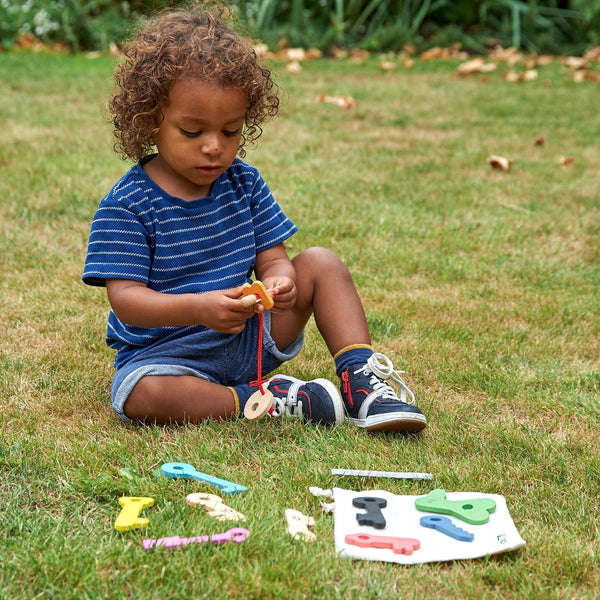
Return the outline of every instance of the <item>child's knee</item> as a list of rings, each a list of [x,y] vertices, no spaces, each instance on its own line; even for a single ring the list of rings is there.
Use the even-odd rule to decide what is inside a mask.
[[[292,261],[296,270],[306,269],[313,271],[317,269],[323,272],[330,272],[333,270],[347,270],[345,263],[333,252],[327,248],[314,246],[306,249],[296,256]]]

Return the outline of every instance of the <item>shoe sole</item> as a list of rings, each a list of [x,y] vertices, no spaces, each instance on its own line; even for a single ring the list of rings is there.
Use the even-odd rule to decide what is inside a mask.
[[[348,417],[348,421],[352,422],[356,426],[367,431],[376,432],[397,432],[416,433],[423,430],[427,425],[425,416],[417,413],[408,413],[401,416],[387,415],[377,415],[363,419],[356,419]]]

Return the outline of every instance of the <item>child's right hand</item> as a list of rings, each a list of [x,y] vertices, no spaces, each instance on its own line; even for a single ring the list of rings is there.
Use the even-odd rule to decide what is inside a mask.
[[[114,313],[123,322],[136,327],[146,328],[167,327],[180,327],[201,325],[222,333],[237,334],[243,331],[247,319],[254,314],[263,310],[260,304],[245,307],[240,299],[242,286],[226,290],[205,292],[198,294],[168,294],[152,290],[143,283],[134,281],[108,279],[106,283],[109,300]]]
[[[198,295],[207,303],[202,311],[203,318],[201,324],[209,328],[222,333],[233,334],[238,334],[245,328],[246,320],[251,317],[257,312],[262,312],[263,308],[260,304],[254,304],[249,306],[245,306],[241,299],[242,287],[221,291],[208,292]]]

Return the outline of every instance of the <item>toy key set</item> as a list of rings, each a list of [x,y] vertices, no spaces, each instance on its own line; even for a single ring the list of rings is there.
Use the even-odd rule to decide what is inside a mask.
[[[147,550],[159,547],[163,547],[169,549],[194,543],[210,543],[214,545],[221,545],[231,541],[240,544],[250,535],[250,531],[239,526],[222,533],[184,538],[173,536],[156,539],[143,539],[143,547]],[[161,474],[171,478],[188,478],[215,486],[226,495],[238,494],[247,491],[247,487],[199,472],[191,464],[176,462],[172,462],[161,465]],[[148,497],[124,497],[118,500],[122,508],[114,526],[118,531],[126,531],[136,528],[146,528],[149,524],[149,519],[141,517],[141,513],[145,508],[153,506],[155,502],[154,498]],[[244,520],[244,515],[227,506],[221,498],[213,494],[197,493],[186,496],[186,503],[192,507],[202,506],[207,510],[209,515],[221,521],[229,520],[233,521]]]
[[[328,491],[334,499],[334,533],[336,549],[341,555],[355,558],[408,564],[477,558],[516,549],[525,545],[514,525],[502,496],[460,492],[448,494],[442,489],[436,489],[423,496],[398,496],[385,491],[366,493],[335,488]],[[230,542],[240,544],[250,537],[250,531],[242,527],[233,527],[222,533],[189,537],[172,536],[161,538],[145,538],[142,545],[147,551],[161,547],[167,549],[196,544],[222,545]],[[187,478],[214,486],[225,495],[239,494],[248,490],[244,486],[203,473],[188,463],[172,462],[161,465],[161,474],[171,478]],[[148,527],[150,520],[141,513],[155,504],[154,498],[125,496],[119,499],[121,511],[113,526],[120,531]],[[203,507],[210,516],[221,521],[244,521],[246,516],[226,505],[222,497],[208,493],[193,493],[187,495],[185,501],[189,507]],[[309,541],[315,540],[316,536],[310,529],[316,524],[313,518],[293,509],[286,509],[285,514],[289,534],[294,538]]]
[[[466,559],[471,559],[516,549],[525,544],[515,527],[503,496],[460,492],[447,494],[444,489],[436,489],[423,496],[402,496],[383,491],[365,493],[333,488],[336,550],[342,555],[353,558],[410,564]]]

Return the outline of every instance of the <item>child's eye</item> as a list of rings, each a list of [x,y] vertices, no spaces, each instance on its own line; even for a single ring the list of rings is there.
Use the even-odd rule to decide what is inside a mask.
[[[191,132],[181,129],[180,130],[180,131],[184,136],[192,138],[199,137],[197,136],[201,135],[202,131],[195,132]]]
[[[234,131],[228,130],[223,130],[223,134],[227,137],[234,137],[238,135],[240,133],[240,129],[238,129]]]

